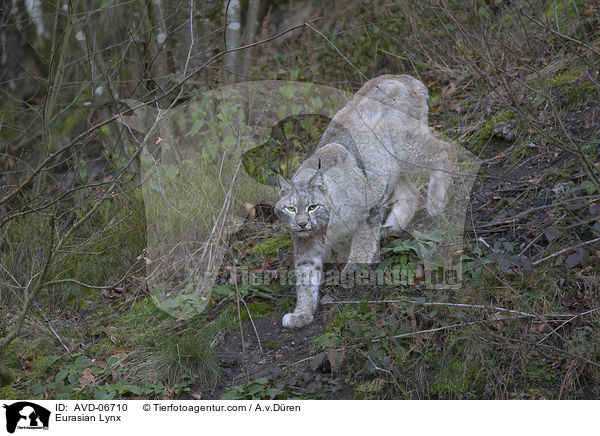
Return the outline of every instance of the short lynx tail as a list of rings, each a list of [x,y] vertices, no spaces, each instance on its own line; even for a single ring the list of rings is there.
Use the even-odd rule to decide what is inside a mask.
[[[424,124],[428,124],[428,109],[429,93],[426,86],[418,79],[408,75],[383,75],[369,81],[355,94],[358,96],[363,96],[374,100],[383,105],[389,105],[396,110],[402,113],[410,113]]]
[[[429,102],[430,96],[429,98],[429,93],[427,87],[419,80],[411,76],[405,75],[401,75],[397,77],[402,79],[401,80],[408,84],[409,83],[413,88],[417,90],[423,94],[426,101]]]

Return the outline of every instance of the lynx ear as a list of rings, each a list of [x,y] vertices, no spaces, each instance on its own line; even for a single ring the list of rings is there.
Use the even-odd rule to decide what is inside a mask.
[[[281,191],[291,191],[295,188],[294,187],[291,181],[286,180],[284,177],[279,174],[277,174],[277,182],[278,186]]]
[[[309,187],[317,188],[320,189],[323,193],[326,190],[324,182],[323,174],[319,168],[315,173],[310,180],[308,184]]]

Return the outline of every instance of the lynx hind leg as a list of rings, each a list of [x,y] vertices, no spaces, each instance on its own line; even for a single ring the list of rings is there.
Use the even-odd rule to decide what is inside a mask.
[[[387,234],[393,233],[397,233],[405,229],[413,217],[417,209],[419,196],[408,175],[400,178],[394,189],[391,200],[392,208],[383,226],[384,230]]]
[[[351,247],[350,252],[345,270],[355,268],[359,265],[371,264],[379,261],[379,242],[381,230],[381,223],[377,218],[376,222],[370,222],[368,221],[359,226],[352,237]]]
[[[449,198],[449,187],[452,181],[452,166],[447,152],[440,153],[442,157],[433,163],[428,190],[427,209],[430,216],[439,216],[446,208]]]

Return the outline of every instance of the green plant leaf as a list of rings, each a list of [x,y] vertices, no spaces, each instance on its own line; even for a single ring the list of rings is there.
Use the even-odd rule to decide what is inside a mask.
[[[64,381],[67,376],[69,372],[68,370],[60,370],[55,376],[55,382],[64,382]]]
[[[244,399],[246,395],[244,394],[243,389],[242,387],[238,386],[231,390],[227,392],[222,395],[222,399],[227,399],[231,400]]]
[[[585,180],[580,184],[580,188],[585,190],[588,196],[589,195],[593,195],[596,191],[597,190],[595,185],[590,181],[589,180]]]
[[[98,389],[94,394],[94,399],[97,400],[111,400],[115,398],[116,394],[116,392],[107,387],[107,388],[101,387],[103,388]]]

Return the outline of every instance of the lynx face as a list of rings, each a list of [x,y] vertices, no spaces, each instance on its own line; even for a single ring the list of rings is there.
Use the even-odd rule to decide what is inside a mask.
[[[275,212],[284,226],[292,232],[292,234],[302,238],[308,238],[315,235],[324,233],[326,231],[330,216],[327,204],[324,187],[322,183],[322,174],[316,173],[314,177],[305,185],[304,184],[297,186],[281,177],[280,181],[281,197],[275,207]]]

